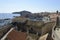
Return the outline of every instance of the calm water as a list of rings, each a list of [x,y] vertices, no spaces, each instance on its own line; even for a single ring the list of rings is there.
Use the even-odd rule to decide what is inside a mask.
[[[16,14],[6,13],[0,13],[0,19],[11,18],[11,19],[15,16],[20,16],[20,14]]]
[[[10,14],[6,13],[0,13],[0,29],[3,25],[5,25],[11,22],[11,20],[1,20],[1,19],[5,19],[10,18],[11,19],[15,17],[13,16],[20,16],[20,14],[12,14],[8,13]]]

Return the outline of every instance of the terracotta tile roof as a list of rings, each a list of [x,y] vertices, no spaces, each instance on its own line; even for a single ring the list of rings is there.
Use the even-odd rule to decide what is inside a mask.
[[[27,34],[23,32],[19,32],[15,30],[14,30],[8,34],[7,39],[10,40],[26,40],[27,35],[25,35]]]

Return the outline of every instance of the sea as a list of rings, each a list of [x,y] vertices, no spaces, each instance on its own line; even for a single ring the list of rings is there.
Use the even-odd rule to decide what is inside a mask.
[[[15,17],[13,16],[20,16],[20,14],[16,14],[8,13],[0,13],[0,19],[5,19],[10,18],[11,19]]]
[[[8,13],[0,13],[0,29],[1,27],[2,26],[9,23],[10,22],[12,21],[8,20],[6,21],[2,19],[13,19],[15,15],[16,16],[20,16],[20,14],[16,14]]]

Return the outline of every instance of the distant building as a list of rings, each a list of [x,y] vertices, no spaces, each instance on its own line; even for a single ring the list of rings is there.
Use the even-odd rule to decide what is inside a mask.
[[[46,22],[50,22],[50,17],[46,16],[41,16],[37,17],[30,17],[30,20],[35,21],[42,21],[46,23]]]
[[[60,17],[60,12],[56,11],[56,12],[50,14],[47,16],[50,16],[51,21],[56,21],[57,16],[59,15]]]
[[[35,21],[42,21],[43,20],[43,16],[39,16],[41,17],[30,17],[30,20]]]
[[[56,19],[58,15],[55,13],[51,13],[49,16],[51,20],[52,21],[56,21]]]
[[[27,11],[23,10],[25,11],[17,12],[12,13],[15,14],[20,14],[20,16],[27,17],[29,17],[31,14],[31,12]]]
[[[43,17],[43,20],[46,24],[46,22],[50,22],[50,17],[45,17],[47,16]]]
[[[26,11],[22,11],[20,12],[21,16],[25,16],[24,17],[30,14],[31,12]]]

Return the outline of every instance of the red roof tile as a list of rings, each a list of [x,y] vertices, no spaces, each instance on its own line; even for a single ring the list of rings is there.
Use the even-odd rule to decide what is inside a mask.
[[[10,40],[26,40],[27,35],[25,35],[27,34],[23,32],[19,32],[15,30],[14,30],[8,34],[7,38]]]

